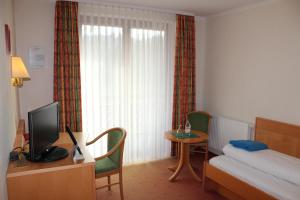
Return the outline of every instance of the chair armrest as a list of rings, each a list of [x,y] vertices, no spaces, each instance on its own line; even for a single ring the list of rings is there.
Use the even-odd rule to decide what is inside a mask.
[[[94,158],[95,160],[99,160],[105,157],[107,157],[111,155],[118,149],[120,145],[124,144],[124,142],[126,135],[126,131],[123,129],[122,128],[123,133],[124,133],[122,137],[114,147],[109,151],[105,154],[99,157]],[[91,141],[90,142],[86,142],[86,146],[87,146],[94,143],[99,139],[110,132],[111,131],[117,129],[121,129],[119,128],[113,128],[108,130],[107,130],[101,134]]]
[[[108,134],[108,131],[106,131],[102,133],[91,141],[90,142],[86,142],[86,146],[87,146],[94,143],[99,139],[103,137],[104,135]]]
[[[94,158],[95,160],[99,160],[109,156],[113,154],[119,147],[123,142],[124,144],[124,140],[120,140],[112,149],[105,154],[99,157]]]

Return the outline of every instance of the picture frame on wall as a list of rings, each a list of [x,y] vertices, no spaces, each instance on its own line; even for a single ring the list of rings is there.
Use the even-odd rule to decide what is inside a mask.
[[[45,59],[46,59],[45,55],[44,48],[40,46],[33,46],[29,48],[29,64],[30,68],[41,68],[45,66]]]
[[[6,53],[9,54],[11,53],[11,46],[10,33],[10,29],[8,24],[5,24],[5,35],[6,49]]]

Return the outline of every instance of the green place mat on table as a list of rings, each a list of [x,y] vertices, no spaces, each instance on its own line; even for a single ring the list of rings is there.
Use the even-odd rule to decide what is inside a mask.
[[[176,138],[180,139],[191,138],[195,138],[200,137],[198,135],[191,132],[189,133],[182,132],[178,133],[176,131],[172,131],[172,136],[173,134]]]

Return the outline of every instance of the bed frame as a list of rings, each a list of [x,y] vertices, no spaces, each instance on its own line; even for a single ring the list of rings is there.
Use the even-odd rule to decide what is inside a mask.
[[[203,175],[203,188],[206,190],[212,190],[216,191],[227,198],[233,200],[240,200],[244,199],[249,200],[272,200],[277,199],[258,189],[235,177],[211,165],[207,162],[204,162]],[[286,154],[300,158],[300,126],[285,123],[267,119],[257,117],[255,127],[255,140],[260,141],[267,144],[269,148]]]

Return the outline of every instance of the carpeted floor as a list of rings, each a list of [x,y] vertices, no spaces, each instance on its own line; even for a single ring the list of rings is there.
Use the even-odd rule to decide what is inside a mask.
[[[169,182],[168,179],[173,173],[166,168],[175,164],[176,163],[175,159],[169,159],[148,163],[123,167],[123,169],[124,198],[127,200],[200,200],[224,200],[224,198],[213,192],[205,192],[202,190],[201,183],[195,181],[190,173],[185,169],[180,173],[175,182]],[[119,185],[115,186],[112,186],[112,190],[108,192],[107,188],[97,190],[97,200],[120,200]],[[202,174],[202,165],[201,163],[203,159],[199,154],[192,155],[192,162],[194,167],[200,169],[196,171],[198,174]],[[98,184],[103,185],[101,184],[107,183],[107,178],[103,178]],[[117,180],[117,176],[112,177],[112,181]]]

